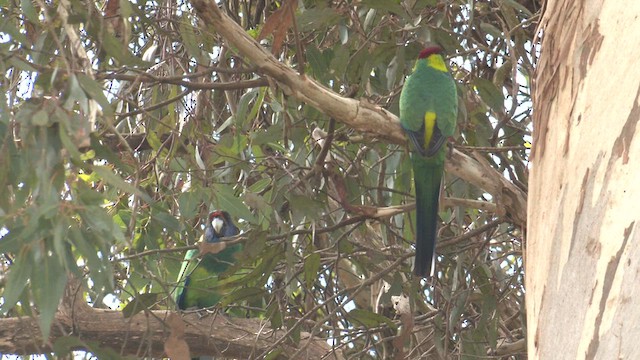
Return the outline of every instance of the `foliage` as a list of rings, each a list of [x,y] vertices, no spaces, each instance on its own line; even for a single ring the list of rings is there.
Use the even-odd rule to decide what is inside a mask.
[[[69,274],[85,279],[92,306],[103,307],[105,297],[133,312],[146,308],[172,308],[170,293],[185,249],[169,249],[196,243],[207,211],[218,208],[231,212],[245,233],[244,252],[227,286],[234,291],[222,302],[238,315],[267,318],[274,327],[286,326],[295,340],[301,330],[329,339],[350,358],[382,358],[403,350],[410,357],[433,350],[444,356],[487,356],[525,358],[525,351],[502,354],[499,345],[525,337],[524,294],[521,231],[504,216],[464,201],[443,210],[435,286],[410,280],[413,222],[408,211],[390,218],[372,219],[351,213],[345,204],[382,207],[412,203],[411,171],[405,147],[371,139],[281,91],[212,30],[203,26],[188,1],[156,2],[2,1],[0,28],[0,69],[5,76],[0,93],[0,197],[2,272],[2,311],[9,316],[38,314],[43,330],[49,328]],[[526,192],[530,114],[529,82],[536,56],[532,41],[539,12],[537,3],[527,0],[463,1],[306,1],[300,1],[290,28],[278,27],[262,42],[266,47],[273,38],[284,40],[277,58],[341,95],[368,100],[397,114],[399,91],[424,41],[439,42],[449,54],[460,97],[458,148],[483,159]],[[223,9],[255,37],[280,2],[261,0],[222,1]],[[407,295],[415,316],[412,337],[398,347],[390,341],[401,326],[409,326],[392,309],[392,296]],[[447,197],[488,202],[496,200],[480,189],[449,175],[445,184]],[[323,153],[320,143],[331,147]]]

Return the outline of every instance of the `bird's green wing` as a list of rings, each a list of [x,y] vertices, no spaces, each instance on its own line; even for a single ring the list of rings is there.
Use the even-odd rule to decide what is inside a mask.
[[[412,151],[411,155],[416,195],[416,252],[414,272],[417,276],[425,277],[432,274],[435,254],[440,191],[444,168],[446,149],[444,145],[449,137],[455,133],[457,110],[457,96],[455,83],[447,69],[442,56],[437,55],[417,60],[412,74],[406,79],[400,98],[400,122],[412,143]]]

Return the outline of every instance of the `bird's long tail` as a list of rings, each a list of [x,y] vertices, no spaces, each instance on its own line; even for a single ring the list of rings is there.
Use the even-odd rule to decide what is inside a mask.
[[[434,159],[427,159],[415,153],[412,158],[416,196],[416,251],[414,269],[415,276],[425,277],[432,276],[435,266],[435,253],[440,191],[444,167],[444,164]]]

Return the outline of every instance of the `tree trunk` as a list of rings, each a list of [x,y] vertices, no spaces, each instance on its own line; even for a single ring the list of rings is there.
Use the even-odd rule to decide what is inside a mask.
[[[640,3],[597,0],[582,2],[560,0],[549,2],[542,21],[543,36],[534,92],[534,148],[528,207],[528,235],[526,257],[526,269],[528,332],[528,348],[531,359],[633,359],[640,353],[640,307],[636,301],[640,296],[640,264],[637,260],[640,256],[640,192],[633,189],[640,185],[640,143],[633,140],[638,133],[637,123],[640,116],[640,75],[637,64],[640,53],[637,40],[640,29]]]

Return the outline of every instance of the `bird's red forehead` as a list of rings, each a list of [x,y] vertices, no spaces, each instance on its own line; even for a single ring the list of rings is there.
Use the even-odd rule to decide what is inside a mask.
[[[426,58],[431,55],[436,54],[441,54],[443,49],[437,46],[430,46],[432,47],[428,47],[421,51],[418,57],[419,59],[423,59]]]
[[[213,211],[209,216],[209,221],[211,221],[215,218],[223,218],[224,220],[224,216],[222,211]]]

